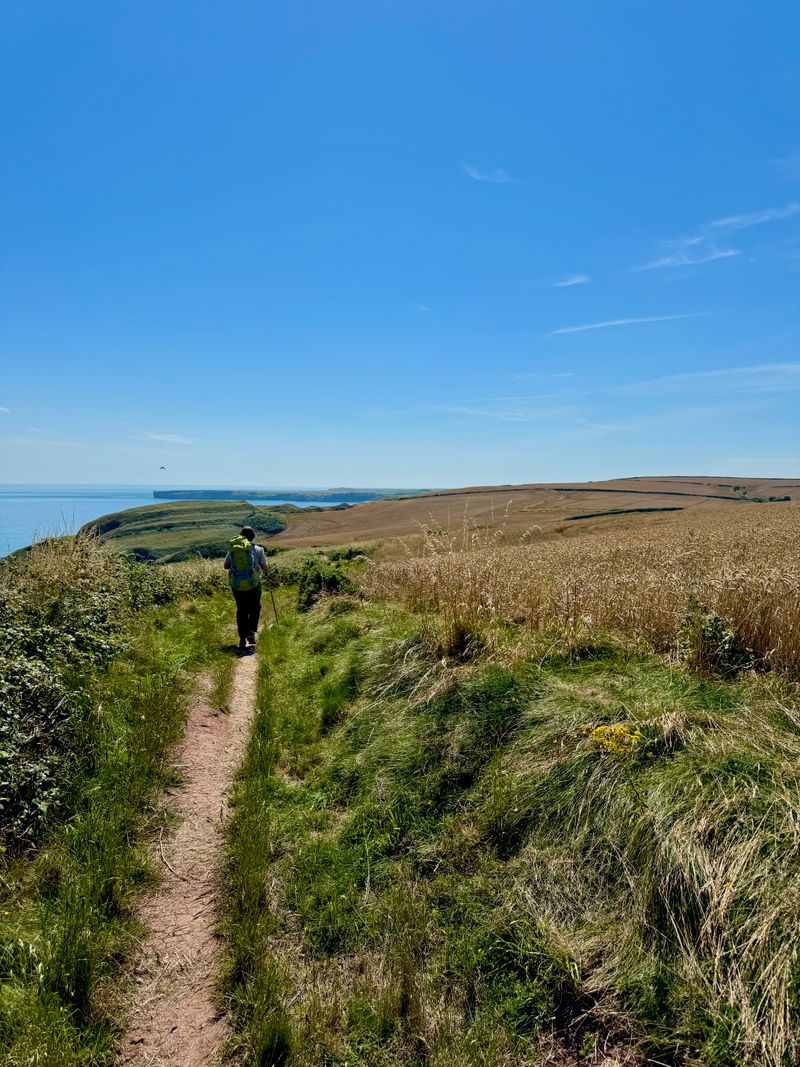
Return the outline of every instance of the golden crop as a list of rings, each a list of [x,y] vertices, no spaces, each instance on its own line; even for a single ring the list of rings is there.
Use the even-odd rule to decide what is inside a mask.
[[[800,505],[793,504],[749,504],[682,515],[652,517],[583,529],[577,536],[552,535],[517,545],[503,544],[503,529],[475,530],[466,526],[456,535],[440,530],[424,530],[419,552],[377,564],[364,578],[369,594],[399,601],[415,610],[438,614],[455,633],[479,635],[491,623],[510,622],[533,629],[609,630],[642,637],[660,651],[676,648],[679,627],[694,603],[716,614],[762,664],[795,675],[800,671]]]

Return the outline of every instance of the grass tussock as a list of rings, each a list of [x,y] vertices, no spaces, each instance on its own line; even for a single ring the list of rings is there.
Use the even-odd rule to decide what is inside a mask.
[[[465,527],[456,535],[440,530],[426,530],[417,550],[367,569],[362,581],[371,596],[401,603],[428,619],[431,639],[446,653],[474,651],[510,622],[536,632],[558,631],[575,635],[612,631],[644,640],[657,651],[685,652],[696,667],[716,671],[755,665],[796,676],[800,675],[800,572],[797,559],[796,534],[800,508],[792,504],[778,509],[767,505],[739,512],[734,527],[727,513],[711,512],[609,529],[592,529],[577,537],[541,539],[531,530],[532,543],[505,545],[502,527],[488,532]]]
[[[229,859],[231,953],[225,991],[236,1009],[235,1049],[251,1064],[506,1065],[622,1062],[787,1067],[800,1056],[797,798],[800,794],[800,708],[794,688],[774,675],[719,681],[601,641],[581,657],[524,655],[443,659],[431,652],[423,618],[345,597],[274,627],[264,648],[256,731],[234,800]]]

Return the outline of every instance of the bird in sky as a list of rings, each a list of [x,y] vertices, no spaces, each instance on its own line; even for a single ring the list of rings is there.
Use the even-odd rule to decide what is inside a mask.
[[[166,470],[166,467],[164,466],[162,466],[158,469],[162,470]]]

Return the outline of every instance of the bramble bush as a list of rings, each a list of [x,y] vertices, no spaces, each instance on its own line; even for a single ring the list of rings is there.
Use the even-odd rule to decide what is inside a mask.
[[[303,566],[299,574],[298,607],[299,611],[308,611],[322,595],[354,592],[354,586],[341,562],[319,558],[314,560],[308,560]]]
[[[92,538],[82,536],[46,540],[0,563],[0,815],[0,849],[8,855],[37,843],[48,821],[61,810],[79,764],[91,759],[91,731],[95,720],[90,681],[126,644],[134,616],[148,607],[210,592],[223,583],[218,574],[193,568],[159,568],[109,555]]]

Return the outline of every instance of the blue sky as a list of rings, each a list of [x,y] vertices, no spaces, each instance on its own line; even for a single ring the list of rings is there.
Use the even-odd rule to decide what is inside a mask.
[[[794,476],[800,473],[800,48],[798,4],[668,0],[271,2],[9,2],[2,16],[3,168],[0,189],[3,231],[0,426],[4,481],[201,484],[441,486],[679,473]]]

